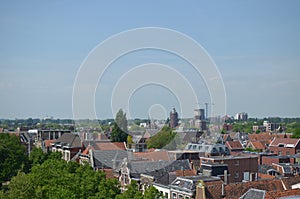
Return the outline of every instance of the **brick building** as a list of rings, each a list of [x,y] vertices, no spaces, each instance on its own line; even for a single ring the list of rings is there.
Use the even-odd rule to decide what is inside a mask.
[[[202,164],[212,163],[216,163],[224,165],[227,165],[228,170],[227,172],[227,176],[219,176],[224,179],[225,183],[227,182],[230,183],[246,181],[253,181],[257,179],[258,171],[258,157],[253,155],[248,155],[246,156],[227,156],[221,157],[223,156],[207,157],[200,157],[200,169]]]
[[[286,138],[274,138],[270,144],[269,147],[270,152],[279,155],[285,155],[289,156],[290,155],[294,155],[298,153],[300,153],[300,143],[299,141],[300,139]]]

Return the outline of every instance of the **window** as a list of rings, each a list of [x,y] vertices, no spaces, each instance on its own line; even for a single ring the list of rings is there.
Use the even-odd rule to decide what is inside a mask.
[[[173,199],[177,199],[177,194],[176,193],[172,193],[172,197]]]
[[[183,199],[183,195],[180,194],[178,197],[180,198],[178,199]]]
[[[235,166],[238,166],[239,164],[239,160],[236,160],[235,162]]]
[[[168,195],[167,191],[165,194],[165,198],[169,198]]]
[[[290,152],[288,151],[287,150],[286,155],[290,155]]]
[[[234,174],[234,178],[239,178],[239,172],[235,172]]]
[[[282,151],[278,151],[278,155],[282,155]]]

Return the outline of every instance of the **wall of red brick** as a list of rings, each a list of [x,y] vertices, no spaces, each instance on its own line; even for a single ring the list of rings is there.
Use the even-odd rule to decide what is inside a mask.
[[[276,146],[277,147],[273,146],[270,146],[269,148],[271,152],[273,152],[277,154],[278,155],[295,155],[296,153],[296,149],[294,148],[278,147]],[[279,153],[280,151],[281,153],[281,154]]]

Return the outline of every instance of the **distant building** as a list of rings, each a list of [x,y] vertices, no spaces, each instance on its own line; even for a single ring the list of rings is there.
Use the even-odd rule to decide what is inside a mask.
[[[237,113],[234,118],[235,120],[242,121],[247,121],[248,119],[248,114],[244,112],[240,112],[242,113]]]
[[[197,108],[195,109],[194,110],[194,120],[204,120],[205,118],[205,111],[206,110]]]
[[[174,106],[172,110],[170,113],[170,127],[172,128],[176,128],[174,127],[178,126],[178,112],[177,114],[176,110]]]
[[[271,123],[267,121],[265,121],[263,122],[263,126],[264,126],[266,131],[268,132],[272,132],[278,130],[280,128],[280,124],[278,123]]]

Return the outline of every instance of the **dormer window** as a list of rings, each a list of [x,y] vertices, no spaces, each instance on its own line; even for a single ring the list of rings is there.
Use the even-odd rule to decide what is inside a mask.
[[[282,143],[279,143],[278,146],[279,147],[283,147],[286,146]]]

